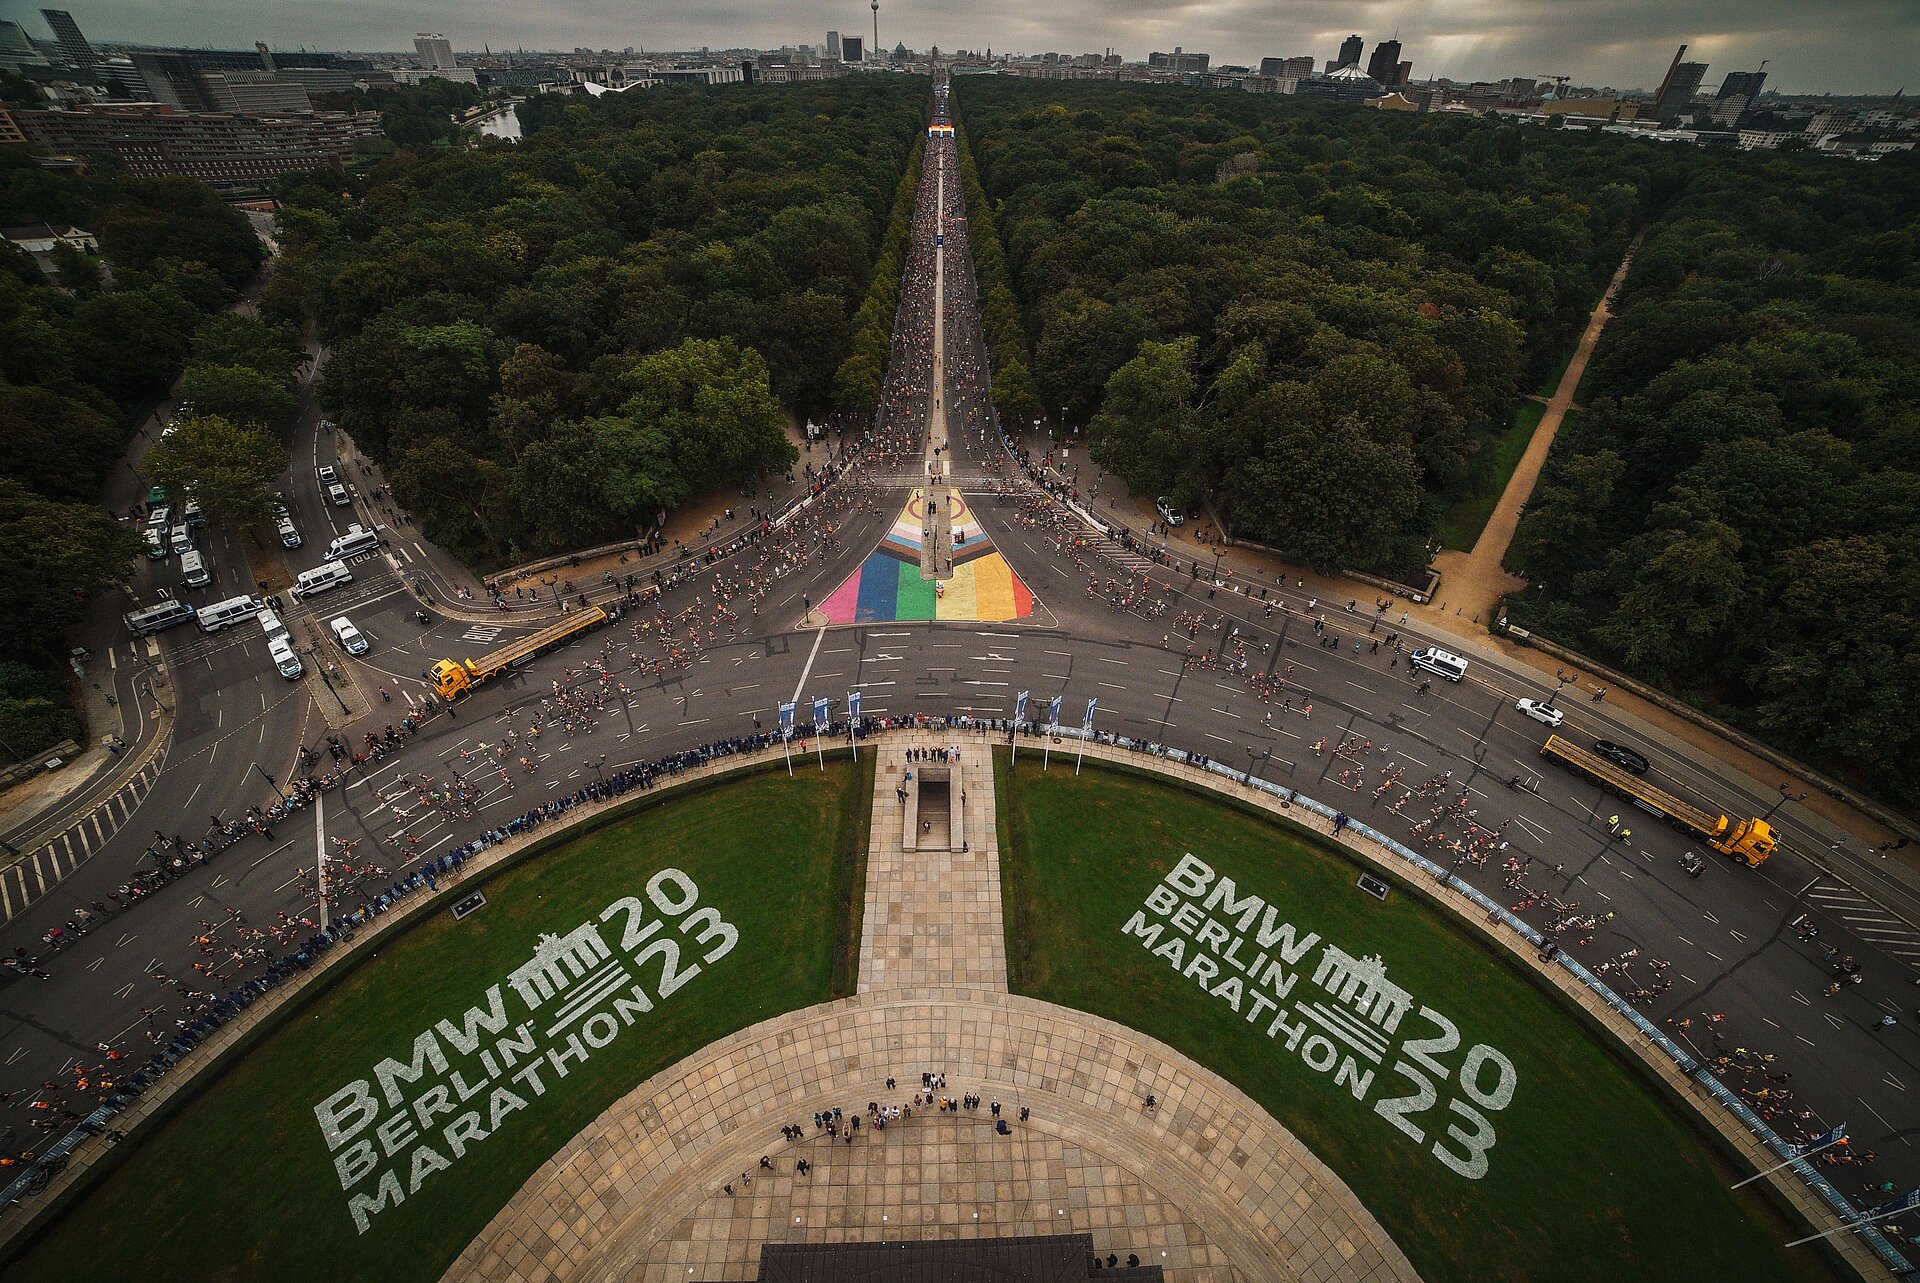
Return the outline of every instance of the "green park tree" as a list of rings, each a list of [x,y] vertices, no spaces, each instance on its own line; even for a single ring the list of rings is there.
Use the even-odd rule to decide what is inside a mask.
[[[146,475],[175,495],[192,494],[211,521],[245,528],[264,526],[272,516],[272,482],[288,465],[288,454],[273,433],[255,423],[202,414],[179,421],[174,430],[146,456]]]
[[[292,417],[294,400],[284,378],[276,378],[250,366],[234,365],[217,365],[195,360],[183,369],[180,384],[180,397],[192,406],[197,414],[240,424],[255,425],[276,432]]]

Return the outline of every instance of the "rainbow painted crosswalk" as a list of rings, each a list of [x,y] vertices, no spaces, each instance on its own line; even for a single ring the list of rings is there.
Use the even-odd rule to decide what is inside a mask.
[[[923,535],[923,494],[916,491],[878,547],[819,608],[830,624],[908,621],[1003,622],[1028,618],[1033,612],[1034,596],[1012,569],[957,494],[949,500],[954,541],[954,572],[944,581],[923,580],[920,570]]]

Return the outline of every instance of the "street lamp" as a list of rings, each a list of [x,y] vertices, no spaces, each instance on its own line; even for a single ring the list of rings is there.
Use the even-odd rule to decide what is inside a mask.
[[[1801,792],[1796,795],[1792,793],[1791,781],[1782,781],[1776,787],[1781,796],[1777,801],[1770,806],[1760,818],[1767,821],[1788,801],[1804,802],[1809,795],[1805,792]]]
[[[288,799],[272,776],[265,772],[263,768],[255,761],[253,767],[271,786],[279,797],[283,805],[290,806]]]

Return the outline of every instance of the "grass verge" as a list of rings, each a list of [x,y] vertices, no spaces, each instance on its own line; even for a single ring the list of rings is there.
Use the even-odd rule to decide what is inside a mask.
[[[1442,515],[1438,528],[1443,547],[1469,552],[1484,529],[1547,408],[1538,402],[1524,401],[1516,412],[1514,422],[1501,436],[1486,446],[1474,463],[1471,495],[1450,506]]]
[[[789,778],[778,768],[657,805],[561,844],[484,882],[487,906],[458,924],[441,912],[387,943],[231,1066],[55,1222],[8,1272],[9,1280],[307,1280],[436,1278],[536,1169],[599,1114],[656,1071],[734,1030],[831,997],[839,958],[859,940],[841,899],[850,853],[860,852],[872,780],[843,759]],[[636,896],[657,921],[646,885],[663,868],[681,869],[698,888],[698,902],[738,929],[738,945],[708,962],[698,925],[667,928],[651,939],[675,939],[685,986],[665,994],[665,965],[638,951],[631,971],[654,1005],[614,1039],[558,1075],[544,1053],[565,1037],[540,1042],[543,1092],[495,1075],[486,1093],[507,1085],[527,1106],[486,1120],[487,1136],[357,1232],[334,1162],[313,1107],[387,1058],[408,1061],[422,1032],[487,1005],[489,986],[500,985],[509,1020],[547,1028],[565,993],[532,1014],[507,977],[530,960],[544,933],[566,934],[593,921],[617,960],[633,918],[608,906]],[[407,1141],[381,1167],[397,1166],[402,1189],[418,1171],[418,1149]],[[489,1075],[449,1049],[448,1058],[470,1085]],[[499,1098],[483,1093],[455,1108],[501,1108]],[[419,1083],[399,1084],[410,1101],[437,1078],[431,1070]],[[448,1114],[416,1130],[438,1144]]]
[[[1831,1279],[1823,1258],[1779,1249],[1794,1234],[1763,1196],[1728,1192],[1734,1176],[1691,1126],[1653,1094],[1640,1076],[1525,975],[1404,891],[1381,903],[1355,889],[1356,867],[1287,827],[1177,786],[1105,769],[1046,773],[1022,759],[999,794],[1013,839],[1002,847],[1009,922],[1021,922],[1022,950],[1008,940],[1012,986],[1018,992],[1114,1019],[1175,1046],[1248,1092],[1346,1181],[1428,1281],[1635,1279],[1637,1283]],[[1238,896],[1259,895],[1283,922],[1321,938],[1286,968],[1294,983],[1279,1005],[1288,1024],[1323,1032],[1303,1013],[1309,1002],[1353,1016],[1316,978],[1327,947],[1383,959],[1388,979],[1413,1001],[1377,1066],[1346,1052],[1323,1070],[1271,1029],[1271,1007],[1254,1023],[1122,928],[1188,851],[1235,881]],[[1164,925],[1156,949],[1181,939],[1188,967],[1202,948],[1197,930],[1145,909],[1145,922]],[[1481,1149],[1487,1170],[1473,1179],[1435,1156],[1442,1148],[1458,1161]],[[1511,1060],[1511,1102],[1493,1109],[1502,1075],[1482,1045]],[[1452,1043],[1428,1009],[1459,1031]],[[1423,1104],[1420,1080],[1435,1088]]]

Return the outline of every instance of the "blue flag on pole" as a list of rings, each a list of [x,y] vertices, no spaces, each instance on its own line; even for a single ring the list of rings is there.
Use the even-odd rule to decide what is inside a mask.
[[[1797,1158],[1811,1152],[1823,1149],[1834,1144],[1847,1134],[1847,1125],[1844,1122],[1837,1124],[1826,1132],[1793,1147],[1793,1156]]]
[[[1083,730],[1090,732],[1092,728],[1098,699],[1089,699],[1083,723]]]
[[[1057,695],[1051,699],[1049,707],[1049,725],[1057,729],[1060,724],[1060,718],[1063,696]]]
[[[856,689],[849,693],[848,699],[849,715],[851,720],[857,722],[860,717],[861,692]]]
[[[1904,1195],[1873,1208],[1863,1214],[1866,1219],[1875,1219],[1900,1213],[1920,1207],[1920,1186]]]
[[[829,698],[821,697],[814,700],[812,715],[816,733],[823,733],[828,725],[829,721]]]
[[[790,738],[793,731],[795,718],[795,703],[787,702],[779,705],[778,713],[779,723],[783,738]]]
[[[1014,713],[1014,722],[1019,723],[1024,722],[1030,691],[1022,690],[1016,695],[1016,705]]]

